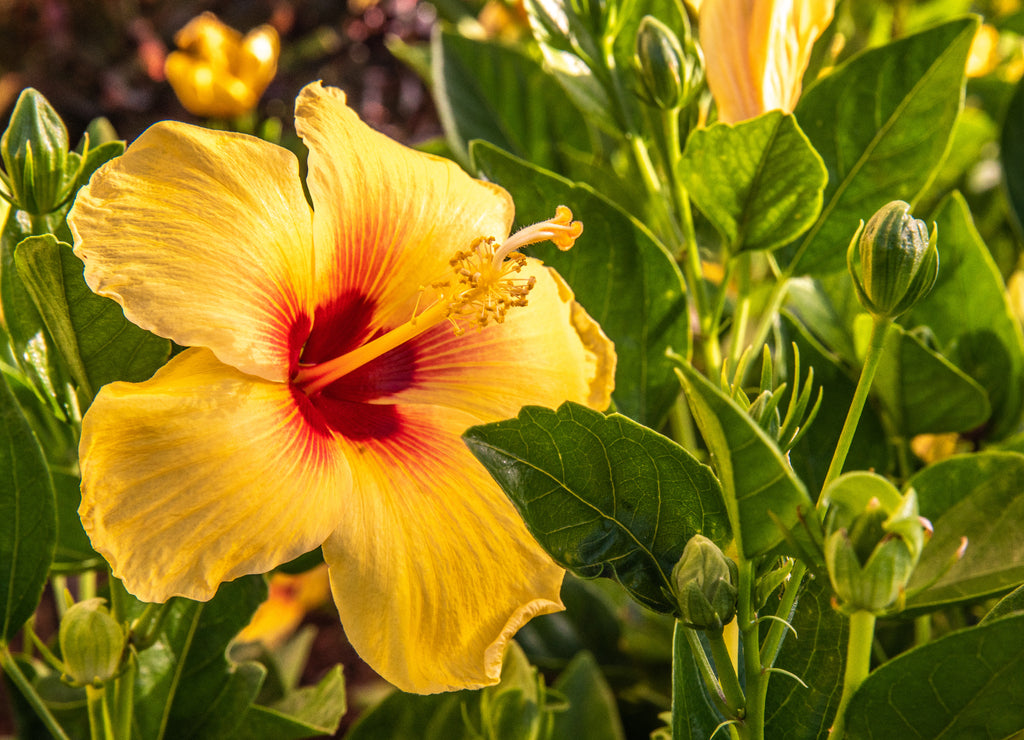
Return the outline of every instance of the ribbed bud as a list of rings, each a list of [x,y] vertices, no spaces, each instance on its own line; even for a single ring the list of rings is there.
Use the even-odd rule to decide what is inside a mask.
[[[670,28],[649,14],[641,20],[636,39],[635,63],[638,71],[639,86],[638,95],[649,104],[667,111],[685,106],[699,89],[703,81],[703,53],[687,32],[682,42]]]
[[[100,685],[117,676],[121,669],[126,643],[126,635],[123,629],[109,613],[100,597],[77,603],[70,607],[60,622],[59,639],[64,665],[65,679],[75,685]]]
[[[76,167],[72,166],[73,173],[66,173],[70,165],[77,165],[79,159],[69,163],[67,130],[59,116],[41,93],[29,87],[20,94],[7,129],[0,140],[0,152],[6,172],[4,180],[8,196],[17,208],[38,215],[48,213],[60,206],[67,196],[66,183],[78,176]]]
[[[906,312],[930,291],[937,278],[939,262],[936,244],[937,228],[933,227],[930,237],[923,221],[913,218],[909,211],[909,205],[902,201],[893,201],[880,209],[852,239],[847,254],[848,266],[861,304],[874,315],[894,318]]]
[[[690,628],[720,630],[734,618],[736,609],[738,570],[736,563],[726,557],[711,540],[701,535],[695,535],[687,543],[680,559],[673,569],[672,579],[682,621]]]
[[[857,472],[840,476],[824,493],[828,503],[825,525],[825,560],[833,588],[844,611],[864,610],[876,614],[883,613],[899,600],[918,562],[929,526],[918,514],[916,492],[911,488],[902,496],[887,480],[873,473]]]

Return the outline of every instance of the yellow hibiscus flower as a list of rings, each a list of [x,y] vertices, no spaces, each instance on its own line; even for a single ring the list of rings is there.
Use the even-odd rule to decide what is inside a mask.
[[[212,13],[206,12],[194,18],[175,35],[175,43],[179,50],[170,53],[165,62],[165,74],[180,102],[191,113],[198,116],[231,117],[243,114],[253,109],[276,73],[281,44],[276,30],[270,25],[259,26],[244,36],[224,24]]]
[[[831,21],[834,11],[835,0],[705,0],[700,4],[699,36],[705,55],[707,81],[718,109],[719,121],[736,123],[776,109],[791,113],[800,95],[803,75],[806,70],[814,43]]]
[[[292,153],[252,137],[165,121],[150,128],[119,157],[99,170],[78,196],[68,219],[90,288],[119,302],[130,320],[187,348],[145,382],[105,385],[84,417],[81,443],[82,521],[94,545],[131,593],[146,601],[211,598],[221,582],[268,570],[322,544],[333,592],[348,638],[368,663],[399,689],[424,693],[493,684],[498,680],[504,647],[515,631],[533,616],[557,610],[563,573],[535,542],[507,499],[459,438],[468,426],[514,416],[523,404],[554,406],[569,399],[601,410],[609,404],[615,365],[614,348],[556,273],[513,249],[547,238],[567,247],[583,228],[561,207],[556,218],[509,235],[514,205],[504,189],[469,177],[451,162],[405,148],[364,125],[338,91],[315,83],[302,90],[296,105],[296,126],[308,149],[308,205]]]

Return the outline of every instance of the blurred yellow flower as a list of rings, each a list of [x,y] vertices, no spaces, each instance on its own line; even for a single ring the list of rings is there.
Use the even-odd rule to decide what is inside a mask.
[[[194,18],[174,36],[179,50],[169,53],[165,65],[165,74],[179,100],[187,110],[197,116],[230,117],[241,115],[253,109],[276,73],[280,44],[276,30],[268,24],[258,27],[244,36],[224,24],[212,13],[206,12]]]
[[[966,66],[966,73],[968,77],[981,77],[990,73],[998,66],[999,60],[998,48],[1000,37],[999,31],[994,27],[988,24],[982,24],[977,31],[971,45]]]
[[[242,630],[237,639],[242,642],[259,642],[272,649],[282,644],[299,626],[307,612],[326,603],[331,594],[327,567],[324,563],[300,574],[275,573],[270,579],[268,597],[258,608],[248,625]]]
[[[143,383],[113,383],[102,388],[84,418],[80,451],[82,502],[79,513],[94,546],[133,595],[150,602],[178,595],[206,601],[224,581],[269,570],[321,545],[337,607],[351,644],[376,671],[402,690],[424,693],[497,683],[505,644],[521,626],[536,615],[558,610],[563,572],[533,540],[515,509],[459,437],[471,425],[512,417],[525,404],[556,406],[569,399],[601,410],[611,402],[615,349],[555,272],[515,250],[544,239],[568,248],[583,228],[560,206],[555,218],[508,235],[514,217],[511,196],[498,186],[472,179],[450,161],[407,149],[366,126],[346,104],[342,91],[313,83],[299,93],[295,125],[308,149],[308,202],[293,153],[252,137],[170,122],[155,124],[79,191],[68,219],[90,288],[119,302],[130,320],[187,348]]]
[[[776,108],[790,113],[796,105],[814,42],[830,23],[834,10],[834,0],[704,0],[700,5],[699,36],[705,55],[707,82],[717,105],[719,120],[730,124],[746,120]]]

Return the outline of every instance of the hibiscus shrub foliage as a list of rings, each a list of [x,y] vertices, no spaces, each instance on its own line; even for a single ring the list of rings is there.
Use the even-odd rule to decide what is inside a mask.
[[[295,155],[276,126],[256,126],[252,108],[276,66],[279,39],[269,27],[245,38],[204,14],[178,70],[190,96],[226,119],[209,128],[162,122],[126,146],[99,120],[73,148],[61,118],[36,90],[23,91],[1,142],[0,327],[0,665],[19,738],[463,738],[550,740],[1015,737],[1024,732],[1024,234],[1024,11],[1011,2],[839,0],[492,0],[486,4],[444,3],[430,44],[392,47],[430,86],[446,134],[426,154],[401,147],[361,123],[340,92],[313,81],[297,98]],[[353,648],[385,680],[345,677],[339,664],[302,683],[314,636],[302,614],[329,603],[329,590]]]

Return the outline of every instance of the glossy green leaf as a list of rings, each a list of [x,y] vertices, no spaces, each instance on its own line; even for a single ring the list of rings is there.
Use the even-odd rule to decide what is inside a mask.
[[[739,532],[733,532],[737,546],[746,557],[751,558],[769,551],[784,540],[778,522],[791,529],[800,527],[801,517],[813,508],[805,486],[795,474],[773,440],[741,409],[690,365],[682,362],[678,371],[694,418],[712,455],[712,461],[721,483],[727,506],[731,509],[730,519],[739,522]]]
[[[588,652],[581,652],[569,663],[551,687],[568,701],[568,707],[563,711],[554,713],[551,738],[564,738],[579,737],[591,740],[626,740],[614,695],[603,675],[599,666],[593,655]]]
[[[1007,590],[1024,582],[1024,541],[1020,538],[1021,524],[1024,519],[1024,455],[1013,452],[981,452],[976,454],[957,456],[928,466],[906,483],[917,491],[920,513],[933,523],[934,533],[922,552],[921,559],[908,587],[910,593],[939,578],[923,592],[908,599],[907,609],[934,608],[940,605],[973,599]],[[962,558],[954,564],[955,554],[961,544],[961,537],[968,537],[968,546]]]
[[[1009,738],[1024,728],[1024,657],[1020,638],[1024,631],[1024,614],[998,620],[951,634],[900,655],[873,671],[853,696],[846,713],[847,723],[846,736],[851,740],[878,740],[893,738],[912,740],[958,740],[962,738]]]
[[[679,394],[672,363],[664,354],[668,348],[685,355],[690,343],[688,306],[680,270],[663,246],[639,223],[585,184],[576,184],[506,154],[479,141],[471,148],[475,167],[489,180],[499,183],[511,192],[515,201],[517,225],[523,226],[550,218],[558,204],[570,206],[576,218],[584,223],[584,232],[572,250],[561,252],[554,245],[540,244],[527,250],[557,270],[573,289],[577,299],[615,344],[618,358],[614,399],[617,410],[641,423],[658,428]]]
[[[834,356],[810,334],[806,328],[787,312],[780,314],[788,367],[792,367],[793,358],[791,344],[795,343],[799,350],[802,372],[813,367],[815,386],[823,389],[822,403],[809,431],[789,453],[790,465],[815,498],[820,493],[855,391],[856,383],[836,361]],[[873,407],[868,404],[863,411],[843,470],[884,470],[888,468],[889,452],[881,422]],[[791,392],[788,388],[782,404],[788,404]]]
[[[940,267],[937,281],[930,293],[900,321],[907,327],[926,326],[939,352],[976,381],[988,392],[992,409],[987,436],[998,438],[1014,432],[1021,417],[1024,394],[1024,340],[1019,322],[1013,312],[999,271],[975,227],[964,198],[957,193],[944,200],[935,215],[939,236]]]
[[[887,334],[883,357],[879,364],[872,390],[882,401],[896,428],[906,437],[924,433],[963,432],[979,426],[990,416],[991,408],[986,392],[979,384],[941,355],[926,346],[919,337],[894,324]],[[855,331],[866,345],[871,319],[863,313]]]
[[[680,176],[693,201],[723,236],[726,249],[733,254],[747,250],[771,250],[792,242],[818,218],[828,174],[821,160],[792,116],[774,111],[734,126],[720,123],[693,132],[687,140],[680,166]]]
[[[457,692],[429,695],[415,695],[396,691],[361,715],[358,721],[345,735],[346,740],[467,740],[475,740],[463,717],[463,708],[468,692]]]
[[[807,686],[803,686],[783,673],[771,676],[766,703],[766,737],[784,737],[788,740],[827,740],[832,721],[840,699],[846,654],[848,620],[831,605],[832,589],[827,582],[811,578],[801,592],[791,622],[796,634],[786,633],[775,666],[798,676]]]
[[[55,552],[57,532],[54,490],[49,471],[41,449],[13,396],[2,373],[0,373],[0,642],[8,643],[35,610],[41,596]]]
[[[665,591],[671,592],[671,572],[689,538],[698,532],[722,544],[728,539],[728,525],[718,483],[711,471],[674,442],[620,415],[605,416],[580,405],[566,402],[556,411],[528,405],[514,419],[470,428],[463,436],[468,446],[512,500],[533,535],[557,563],[583,578],[610,577],[622,584],[637,601],[656,611],[670,612],[677,608]]]
[[[503,150],[549,169],[562,170],[558,148],[567,144],[576,148],[588,148],[587,125],[573,106],[566,105],[562,88],[545,73],[537,61],[509,47],[472,39],[439,29],[432,38],[432,61],[435,101],[450,145],[462,162],[469,162],[469,142],[475,139],[484,140]]]
[[[26,348],[31,339],[42,331],[43,325],[42,320],[29,293],[18,274],[15,264],[15,248],[25,238],[33,233],[32,225],[27,214],[12,208],[7,213],[7,217],[0,235],[0,310],[4,327],[9,338],[18,361],[22,360]]]
[[[76,475],[71,475],[58,471],[51,471],[56,494],[58,529],[57,547],[52,567],[54,571],[65,572],[77,572],[90,568],[99,568],[104,566],[104,560],[93,550],[88,536],[85,532],[78,514],[78,507],[81,501],[80,478]]]
[[[823,274],[845,269],[845,249],[861,220],[865,221],[885,203],[898,199],[913,202],[940,164],[963,101],[964,67],[978,21],[974,17],[955,20],[857,55],[803,92],[795,112],[798,122],[830,172],[821,217],[801,239],[778,253],[791,274]]]
[[[91,397],[104,384],[118,380],[133,382],[145,380],[166,361],[170,353],[170,342],[136,326],[126,319],[120,306],[110,299],[94,294],[84,282],[82,262],[73,253],[70,246],[49,235],[26,238],[17,248],[16,261],[20,276],[40,311],[50,334],[78,385]]]
[[[258,693],[266,669],[254,663],[233,664],[225,656],[228,644],[249,621],[259,604],[267,597],[267,586],[263,576],[246,576],[235,581],[222,584],[214,598],[205,604],[177,597],[171,605],[156,643],[140,652],[135,692],[135,713],[141,736],[144,740],[185,737],[219,739],[231,734],[242,720]]]
[[[346,695],[342,666],[338,665],[329,671],[317,685],[295,690],[270,706],[252,705],[234,735],[241,740],[289,740],[317,735],[334,735],[346,710]]]

